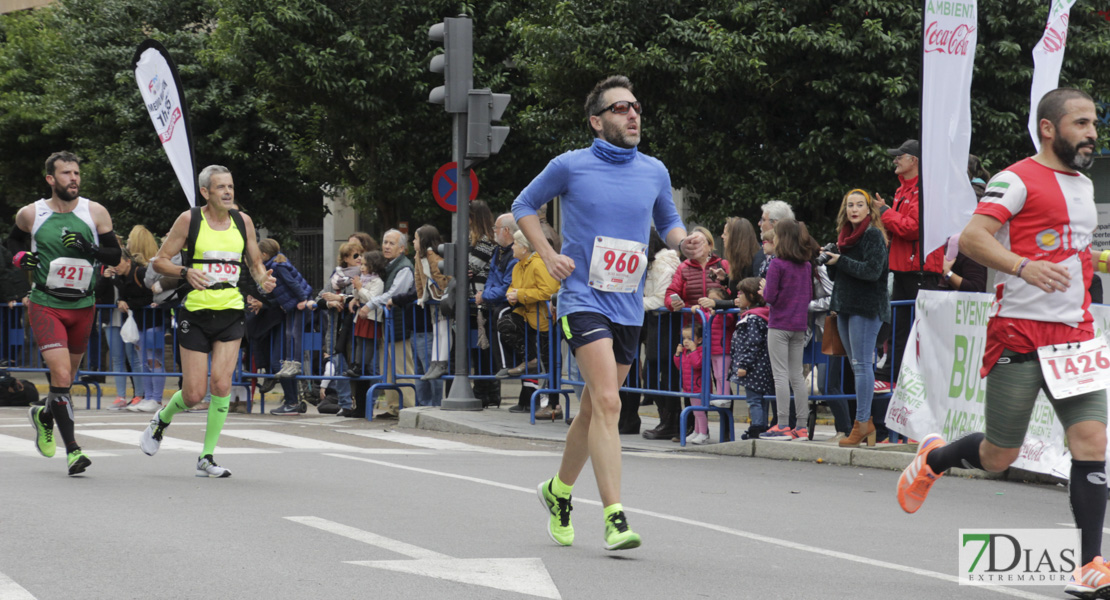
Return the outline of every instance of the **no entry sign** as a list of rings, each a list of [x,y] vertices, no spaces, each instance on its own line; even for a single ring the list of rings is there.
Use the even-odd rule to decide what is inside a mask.
[[[457,162],[449,162],[440,167],[434,175],[432,185],[432,192],[436,201],[441,207],[450,212],[456,212],[457,208]],[[478,188],[478,179],[475,171],[470,169],[470,187],[469,200],[473,201],[477,196]]]

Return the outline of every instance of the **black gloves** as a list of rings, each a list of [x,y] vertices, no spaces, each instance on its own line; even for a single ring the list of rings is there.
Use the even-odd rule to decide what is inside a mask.
[[[40,263],[39,258],[36,253],[24,251],[19,251],[13,258],[13,265],[23,270],[31,271],[36,269]]]
[[[62,240],[63,245],[68,248],[75,249],[91,258],[95,258],[99,251],[99,247],[93,244],[84,237],[80,232],[74,231],[70,231],[63,235]]]

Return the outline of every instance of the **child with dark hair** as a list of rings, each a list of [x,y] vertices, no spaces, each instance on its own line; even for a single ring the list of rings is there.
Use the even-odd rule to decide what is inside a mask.
[[[703,360],[701,344],[702,340],[702,325],[696,319],[691,326],[682,328],[682,343],[676,347],[674,358],[675,366],[679,369],[681,376],[682,390],[690,395],[691,406],[703,406],[703,402],[700,396],[702,389],[702,368]],[[700,445],[709,442],[708,423],[708,417],[706,411],[694,411],[695,426],[693,435],[687,440],[693,444]]]
[[[761,292],[769,310],[768,348],[771,360],[779,421],[778,431],[770,430],[779,436],[797,439],[808,439],[808,392],[803,375],[803,352],[807,327],[808,307],[813,295],[813,274],[811,262],[816,254],[812,240],[799,222],[793,219],[782,219],[774,225],[773,252],[776,258],[770,262]],[[795,428],[788,427],[788,409],[792,398],[798,423]]]
[[[759,292],[761,279],[753,277],[741,280],[735,304],[744,311],[733,334],[731,348],[733,370],[731,380],[736,386],[744,386],[751,424],[748,431],[740,435],[741,439],[756,439],[767,430],[767,409],[770,402],[764,397],[774,391],[774,381],[768,349],[768,330],[769,310]]]

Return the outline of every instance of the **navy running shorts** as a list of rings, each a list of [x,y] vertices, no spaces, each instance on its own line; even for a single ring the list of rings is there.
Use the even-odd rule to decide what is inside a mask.
[[[612,340],[615,362],[620,365],[630,365],[634,363],[638,352],[641,326],[632,326],[616,324],[602,314],[590,312],[576,312],[559,318],[560,332],[568,344],[572,352],[585,345],[607,337]]]

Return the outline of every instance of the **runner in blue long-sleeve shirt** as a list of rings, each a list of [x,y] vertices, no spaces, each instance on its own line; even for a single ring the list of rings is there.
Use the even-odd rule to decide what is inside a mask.
[[[548,530],[553,540],[562,545],[573,544],[574,532],[570,520],[572,488],[587,460],[591,460],[604,508],[606,550],[638,548],[642,539],[629,528],[620,499],[621,463],[618,423],[620,409],[619,388],[635,359],[643,316],[643,277],[647,264],[646,249],[652,223],[673,249],[686,239],[686,231],[673,203],[669,174],[661,161],[638,152],[641,130],[641,105],[633,94],[631,82],[625,76],[613,76],[599,82],[586,98],[585,113],[595,137],[592,146],[558,155],[522,192],[511,208],[519,226],[539,254],[550,274],[563,282],[559,297],[559,328],[574,353],[586,385],[579,414],[572,422],[558,475],[538,485],[539,498],[550,515]],[[542,231],[536,209],[557,196],[561,199],[563,220],[561,255],[551,247]]]

